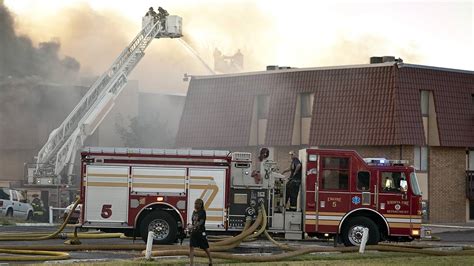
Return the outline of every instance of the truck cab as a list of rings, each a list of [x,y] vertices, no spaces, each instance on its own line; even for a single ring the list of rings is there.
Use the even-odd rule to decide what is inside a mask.
[[[369,229],[368,244],[375,244],[382,240],[394,238],[408,240],[420,237],[421,217],[421,195],[414,168],[407,165],[406,161],[391,161],[384,158],[370,158],[364,159],[355,151],[312,149],[300,150],[304,173],[303,183],[304,193],[303,201],[305,231],[310,235],[316,235],[327,234],[339,236],[341,241],[347,246],[360,244],[364,227]]]

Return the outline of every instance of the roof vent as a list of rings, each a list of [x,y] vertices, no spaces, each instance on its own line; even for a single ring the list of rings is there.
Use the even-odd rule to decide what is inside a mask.
[[[374,56],[370,57],[370,64],[384,63],[388,62],[401,63],[404,61],[400,58],[397,59],[393,56]]]
[[[268,65],[266,68],[267,71],[276,70],[281,70],[292,69],[292,67],[288,66],[284,66],[272,65]]]
[[[370,56],[370,64],[383,63],[383,57],[376,56],[372,56],[371,58]]]

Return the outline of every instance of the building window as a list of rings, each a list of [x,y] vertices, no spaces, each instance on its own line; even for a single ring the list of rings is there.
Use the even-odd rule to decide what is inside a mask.
[[[469,150],[468,153],[468,165],[467,170],[474,171],[474,150]]]
[[[369,172],[361,171],[362,172],[358,172],[357,179],[357,190],[362,191],[369,191],[370,189],[370,174]]]
[[[428,159],[428,147],[426,146],[415,146],[414,149],[414,165],[416,170],[425,171],[427,171]]]
[[[428,116],[429,114],[429,99],[430,91],[422,90],[421,93],[421,106],[422,116]]]
[[[313,105],[314,97],[314,93],[302,93],[301,96],[301,116],[302,118],[307,117],[311,117],[312,115]]]
[[[258,95],[257,98],[257,111],[258,119],[267,119],[269,110],[269,96],[267,95]]]
[[[349,186],[349,158],[323,157],[322,162],[322,190],[348,190]]]

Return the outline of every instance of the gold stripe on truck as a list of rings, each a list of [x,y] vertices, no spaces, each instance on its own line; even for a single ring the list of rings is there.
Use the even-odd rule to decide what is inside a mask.
[[[183,184],[163,184],[145,183],[132,183],[132,186],[136,188],[154,188],[173,189],[182,189],[186,186]]]
[[[128,183],[121,183],[103,182],[89,182],[85,183],[85,186],[94,187],[128,187]]]
[[[139,175],[133,174],[132,177],[135,178],[149,178],[166,179],[185,179],[185,176],[169,176],[153,175]]]
[[[128,175],[120,174],[110,174],[94,173],[87,173],[87,176],[90,177],[123,177],[128,178]]]
[[[318,223],[320,225],[328,225],[332,226],[337,225],[335,226],[339,225],[339,221],[323,220],[319,220]]]
[[[419,229],[421,228],[421,224],[417,224],[413,223],[414,224],[406,223],[389,223],[389,226],[392,228],[408,228]]]

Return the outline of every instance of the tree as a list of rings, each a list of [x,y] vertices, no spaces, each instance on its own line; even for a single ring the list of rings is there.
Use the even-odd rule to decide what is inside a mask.
[[[117,132],[120,136],[125,146],[136,148],[170,148],[174,147],[176,134],[173,134],[169,128],[168,122],[161,119],[157,112],[147,119],[136,116],[129,119],[129,126],[124,126],[124,119],[121,114],[116,117],[115,127]]]

